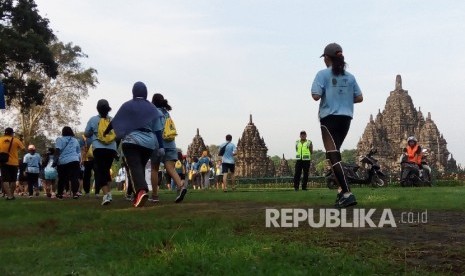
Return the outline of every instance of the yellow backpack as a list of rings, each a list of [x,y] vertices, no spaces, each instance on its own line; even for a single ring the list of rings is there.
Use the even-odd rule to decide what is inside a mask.
[[[162,136],[163,139],[168,142],[174,141],[176,136],[178,135],[177,132],[174,122],[170,116],[168,115],[166,115],[163,133]]]
[[[106,145],[110,144],[114,141],[116,140],[116,135],[113,129],[106,135],[104,135],[104,133],[110,123],[110,119],[108,118],[100,118],[98,125],[97,139],[102,143]]]
[[[200,172],[203,173],[205,173],[209,171],[208,165],[205,163],[203,163],[200,168]]]

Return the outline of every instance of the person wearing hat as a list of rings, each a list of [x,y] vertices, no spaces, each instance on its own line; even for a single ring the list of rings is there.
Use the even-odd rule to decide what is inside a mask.
[[[27,177],[28,189],[29,197],[32,199],[34,191],[36,196],[39,196],[39,187],[38,183],[40,168],[41,170],[41,158],[40,154],[36,153],[36,149],[34,145],[30,144],[28,147],[28,152],[23,158],[23,162],[25,167],[25,172]]]
[[[313,146],[311,141],[307,139],[307,135],[305,131],[300,131],[300,139],[296,141],[295,147],[296,151],[296,160],[294,177],[293,182],[294,180],[294,190],[297,191],[299,190],[299,185],[302,173],[303,174],[302,181],[302,190],[307,190],[307,185],[309,173],[310,164],[311,160],[311,156],[313,153]]]
[[[99,125],[102,118],[110,120],[113,119],[107,114],[112,110],[107,100],[102,99],[97,102],[97,107],[98,115],[94,116],[90,118],[85,129],[85,135],[89,140],[88,144],[91,143],[93,151],[95,186],[95,190],[96,196],[101,188],[104,194],[102,201],[102,205],[107,205],[112,201],[112,197],[110,184],[112,180],[110,173],[110,171],[113,161],[117,156],[117,148],[116,141],[106,143],[98,139]]]
[[[0,165],[1,172],[3,184],[3,192],[7,195],[6,199],[11,200],[15,199],[14,195],[14,191],[16,186],[16,182],[19,164],[19,159],[18,154],[19,150],[23,150],[26,148],[23,144],[19,139],[14,137],[14,131],[11,127],[7,127],[4,132],[4,136],[0,137],[0,153],[4,153],[3,156],[8,156],[8,160]]]
[[[351,121],[353,116],[354,103],[359,103],[363,101],[363,95],[354,76],[345,70],[346,64],[344,58],[342,47],[336,43],[330,43],[325,47],[324,52],[320,57],[324,57],[324,62],[327,68],[319,71],[316,76],[312,84],[311,90],[312,98],[316,101],[320,100],[319,111],[320,124],[323,142],[326,152],[326,158],[330,161],[332,169],[335,175],[341,191],[338,193],[335,207],[342,208],[352,206],[357,204],[356,198],[351,192],[341,162],[341,157],[340,148],[349,130]]]

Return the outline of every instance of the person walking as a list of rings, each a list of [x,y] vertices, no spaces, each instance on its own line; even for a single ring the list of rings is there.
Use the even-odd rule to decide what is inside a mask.
[[[228,175],[230,175],[230,184],[232,190],[235,190],[235,161],[234,156],[236,155],[237,151],[236,145],[232,143],[232,137],[229,133],[226,137],[226,142],[225,142],[219,146],[220,150],[220,156],[222,156],[222,169],[223,177],[222,190],[227,193],[228,185]]]
[[[6,200],[15,200],[14,193],[16,187],[16,183],[19,165],[19,161],[18,152],[25,149],[24,145],[19,139],[14,137],[14,131],[11,127],[7,127],[4,132],[4,136],[0,137],[0,153],[8,160],[1,160],[6,162],[0,163],[1,176],[3,184],[3,193],[6,194]]]
[[[42,166],[44,169],[44,189],[47,197],[52,198],[56,198],[56,187],[57,169],[52,166],[53,164],[54,158],[55,148],[51,147],[47,151],[42,162]]]
[[[85,136],[91,140],[94,170],[95,186],[96,195],[99,188],[104,193],[101,205],[108,205],[112,200],[111,188],[110,184],[112,180],[110,173],[110,171],[113,161],[117,156],[117,147],[115,139],[105,139],[101,133],[103,128],[102,124],[108,124],[112,120],[108,113],[112,110],[107,100],[102,99],[97,102],[97,107],[98,115],[94,116],[90,118],[85,129]],[[108,133],[107,137],[110,137]]]
[[[81,153],[81,162],[84,169],[82,178],[83,178],[82,182],[83,184],[84,196],[88,197],[90,195],[91,185],[91,180],[94,168],[94,161],[92,144],[91,140],[83,135],[83,139],[84,143],[83,149]],[[97,188],[96,190],[94,186],[94,190],[95,194],[98,194]]]
[[[152,170],[151,171],[152,176],[151,177],[152,183],[158,183],[158,171],[161,163],[163,163],[167,173],[173,180],[176,185],[177,189],[177,196],[175,200],[176,204],[182,202],[187,192],[187,188],[184,184],[180,177],[177,173],[175,169],[175,163],[178,159],[178,153],[174,139],[170,141],[163,139],[164,150],[164,155],[160,155],[159,152],[154,151],[151,157]],[[172,108],[162,94],[157,93],[153,95],[152,100],[153,105],[164,115],[161,118],[162,125],[165,129],[165,123],[170,117],[169,111],[173,110]],[[158,189],[157,185],[152,185],[152,201],[157,202],[158,198]]]
[[[210,175],[210,169],[212,165],[212,163],[207,150],[204,150],[198,162],[198,166],[200,174],[200,189],[209,189],[210,185],[209,177]]]
[[[341,190],[337,196],[335,207],[342,208],[352,206],[357,204],[356,198],[351,191],[341,163],[341,157],[340,148],[349,130],[351,121],[353,117],[354,103],[359,103],[363,101],[363,96],[358,84],[354,76],[345,70],[346,64],[344,58],[342,47],[336,43],[331,43],[326,46],[321,57],[324,57],[324,62],[327,68],[319,71],[316,76],[312,84],[311,90],[312,98],[316,101],[320,100],[319,109],[319,115],[320,125],[323,143],[326,151],[326,158],[331,162],[331,168],[336,176],[336,180]]]
[[[133,98],[123,104],[117,112],[110,125],[104,133],[108,133],[112,128],[115,131],[117,140],[121,139],[121,145],[127,170],[128,182],[133,186],[133,190],[135,194],[133,201],[133,207],[143,207],[148,199],[148,185],[145,176],[145,167],[151,156],[155,150],[162,157],[165,152],[163,145],[162,133],[163,127],[161,120],[162,115],[158,109],[151,103],[147,99],[147,88],[145,84],[139,81],[134,84],[132,90]]]
[[[63,199],[63,193],[66,187],[71,183],[71,190],[73,199],[78,199],[79,180],[79,176],[81,172],[80,165],[80,145],[74,134],[73,130],[68,125],[62,128],[62,136],[57,138],[55,142],[55,147],[53,167],[57,167],[58,177],[58,188],[56,197],[59,199]]]
[[[309,173],[311,158],[312,153],[313,155],[313,146],[311,141],[307,139],[307,135],[305,131],[300,131],[300,139],[296,141],[295,147],[296,151],[296,160],[294,178],[294,190],[297,191],[299,190],[299,184],[301,179],[301,175],[303,174],[302,181],[302,190],[307,190],[307,185]]]
[[[23,158],[23,162],[26,168],[25,171],[27,179],[28,185],[28,190],[29,198],[32,198],[35,191],[35,196],[39,196],[39,175],[41,168],[41,157],[39,153],[36,153],[36,149],[34,145],[28,145],[28,152]]]

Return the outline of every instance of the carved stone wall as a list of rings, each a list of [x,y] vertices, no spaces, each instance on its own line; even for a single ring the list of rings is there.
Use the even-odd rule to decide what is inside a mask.
[[[188,144],[187,156],[191,158],[197,157],[198,158],[201,156],[203,151],[208,149],[199,133],[199,129],[197,127],[197,132],[193,139],[191,144],[189,146]]]
[[[250,115],[249,122],[245,128],[240,139],[238,140],[237,149],[236,172],[235,174],[240,177],[270,177],[275,175],[275,167],[273,162],[267,154],[268,149],[267,148],[263,138],[261,138],[258,130],[252,121],[252,115]]]
[[[360,140],[357,146],[357,155],[367,154],[371,147],[378,149],[376,157],[380,162],[381,166],[392,172],[397,172],[400,168],[399,159],[402,153],[402,149],[406,146],[408,136],[415,136],[422,147],[428,149],[429,153],[428,159],[430,166],[439,171],[444,171],[445,167],[449,169],[455,165],[455,169],[457,168],[455,160],[449,158],[449,154],[446,141],[431,118],[429,111],[425,120],[420,108],[415,109],[412,99],[406,90],[402,89],[402,80],[400,75],[397,75],[396,80],[395,90],[391,91],[383,111],[378,111],[375,120],[371,114],[370,119]]]

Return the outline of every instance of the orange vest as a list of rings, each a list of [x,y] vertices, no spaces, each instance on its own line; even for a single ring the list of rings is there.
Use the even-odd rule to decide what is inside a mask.
[[[417,153],[417,152],[419,148],[418,144],[412,148],[409,146],[406,147],[407,151],[407,153],[408,161],[411,162],[415,163],[419,165],[421,165],[422,156],[421,153]]]

